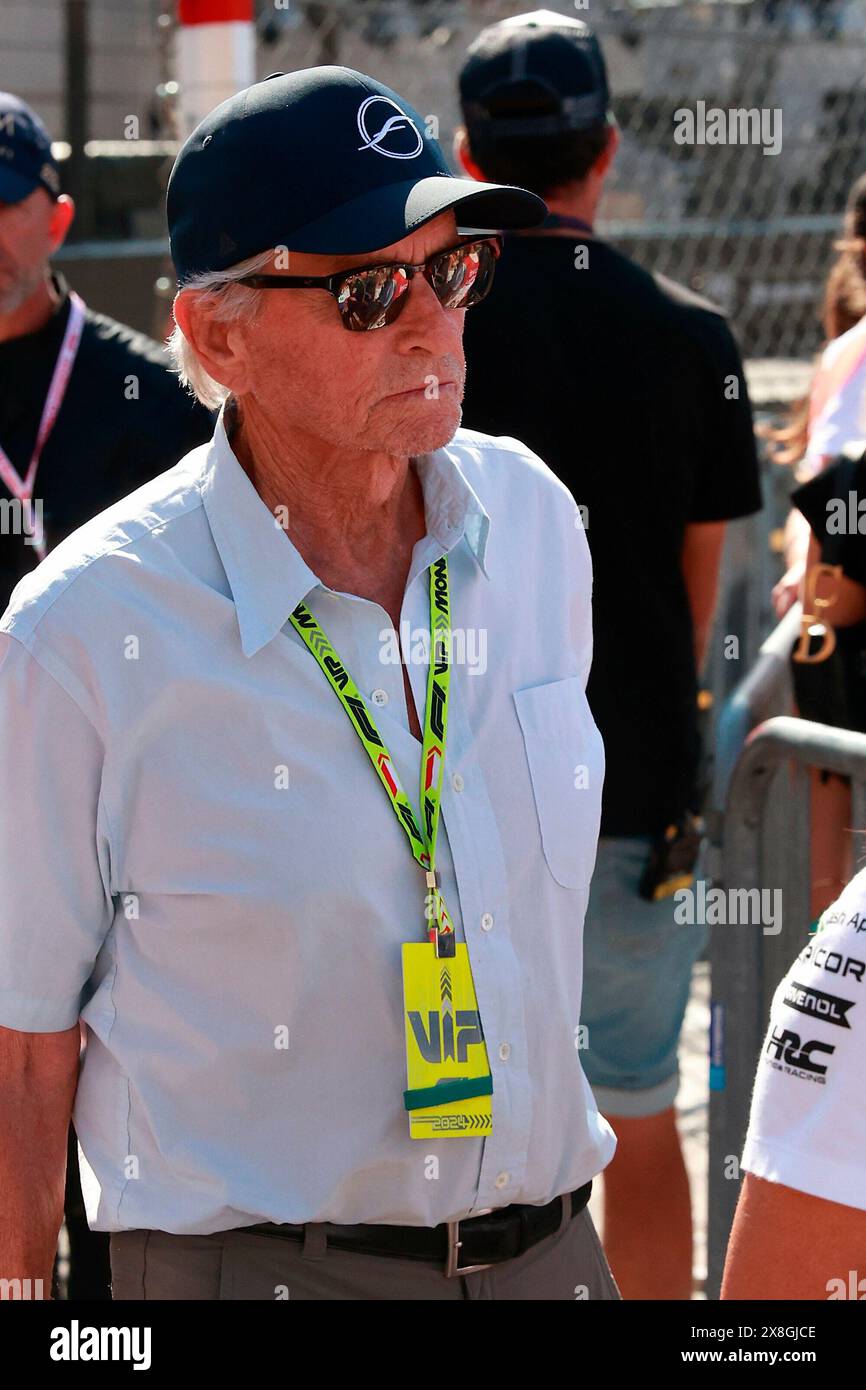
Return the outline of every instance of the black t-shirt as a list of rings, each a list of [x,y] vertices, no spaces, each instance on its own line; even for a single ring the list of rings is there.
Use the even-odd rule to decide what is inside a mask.
[[[607,749],[601,831],[603,835],[654,834],[695,804],[699,754],[692,622],[680,559],[686,524],[746,516],[762,507],[751,413],[738,350],[722,313],[690,291],[645,271],[602,241],[577,237],[508,236],[491,295],[466,315],[465,340],[468,370],[463,423],[472,429],[520,438],[548,464],[584,508],[593,567],[594,655],[587,696]],[[575,246],[583,247],[588,264],[576,269]]]
[[[99,512],[177,462],[189,450],[213,435],[214,418],[179,386],[158,343],[88,308],[76,358],[59,413],[41,455],[34,485],[34,499],[41,502],[45,539],[48,549]],[[36,332],[0,342],[0,442],[20,477],[26,474],[36,440],[41,415],[69,316],[68,287],[61,276],[54,274],[55,285],[62,298],[51,318]],[[16,582],[39,562],[37,550],[9,525],[0,529],[0,613],[5,609]],[[12,496],[0,478],[0,499]]]

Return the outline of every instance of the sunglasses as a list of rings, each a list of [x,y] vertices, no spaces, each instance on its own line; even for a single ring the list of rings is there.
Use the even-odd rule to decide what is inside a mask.
[[[393,323],[405,307],[409,286],[416,274],[422,273],[444,308],[466,309],[484,299],[491,288],[496,261],[501,254],[502,242],[497,236],[458,244],[436,253],[420,264],[392,263],[361,266],[323,277],[268,275],[253,275],[242,278],[238,283],[257,289],[324,289],[336,298],[343,327],[350,331],[372,331]]]

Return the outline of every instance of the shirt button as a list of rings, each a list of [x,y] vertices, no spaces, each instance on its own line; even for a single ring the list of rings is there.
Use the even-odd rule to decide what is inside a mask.
[[[464,788],[464,780],[461,774],[455,772],[452,777],[452,785],[455,792],[461,792]]]
[[[510,1174],[507,1172],[501,1172],[495,1177],[494,1184],[497,1189],[502,1189],[510,1182]]]
[[[490,931],[494,924],[494,919],[492,914],[488,912],[485,912],[480,919],[480,924],[483,931]]]
[[[499,1056],[502,1061],[507,1061],[510,1055],[511,1049],[510,1045],[506,1042],[500,1045],[499,1050]]]
[[[387,692],[383,689],[380,688],[373,691],[371,697],[374,704],[380,707],[384,706],[388,703],[389,699]]]

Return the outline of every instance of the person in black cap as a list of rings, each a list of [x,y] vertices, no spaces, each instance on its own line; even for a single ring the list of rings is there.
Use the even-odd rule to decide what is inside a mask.
[[[518,181],[544,197],[551,213],[541,227],[506,238],[494,294],[467,323],[464,422],[475,429],[521,437],[549,463],[581,505],[593,562],[594,656],[587,694],[607,750],[601,836],[587,915],[582,1023],[587,1027],[586,1071],[600,1107],[618,1134],[618,1152],[605,1174],[604,1236],[607,1255],[625,1297],[689,1298],[692,1286],[689,1188],[676,1126],[677,1048],[694,962],[706,943],[706,926],[680,926],[674,893],[691,883],[700,844],[697,679],[711,627],[725,521],[759,510],[761,502],[751,415],[739,352],[721,312],[689,291],[635,265],[594,233],[595,214],[618,144],[602,51],[592,31],[578,19],[538,10],[487,27],[470,46],[458,81],[465,123],[456,136],[456,156],[473,176]]]
[[[4,609],[17,582],[58,542],[85,521],[167,467],[213,431],[209,411],[186,397],[171,373],[164,351],[154,341],[88,308],[48,262],[65,240],[74,216],[74,201],[61,191],[60,174],[46,130],[34,112],[13,94],[0,92],[0,610]],[[70,1248],[68,1291],[73,1298],[109,1298],[109,1272],[107,1237],[89,1231],[81,1198],[74,1131],[70,1130],[66,1216]]]
[[[177,387],[163,349],[151,339],[87,307],[49,262],[63,243],[74,218],[74,200],[61,192],[60,170],[52,154],[50,138],[37,115],[15,95],[0,92],[0,498],[5,501],[0,528],[0,610],[5,607],[15,584],[61,539],[92,516],[168,466],[212,432],[212,416]]]
[[[235,95],[207,116],[178,153],[166,199],[177,280],[175,358],[198,398],[221,406],[212,442],[66,540],[18,590],[0,626],[0,884],[0,1023],[16,1033],[5,1089],[19,1106],[0,1193],[0,1269],[24,1278],[27,1253],[44,1260],[55,1233],[45,1204],[25,1224],[29,1244],[4,1238],[6,1209],[31,1215],[34,1170],[51,1190],[65,1095],[76,1078],[69,1024],[84,1019],[89,1038],[74,1116],[90,1172],[88,1218],[111,1237],[113,1297],[123,1299],[617,1299],[586,1203],[616,1143],[584,1080],[578,1046],[582,922],[600,815],[602,746],[585,697],[591,634],[589,551],[572,496],[524,444],[460,429],[464,323],[491,290],[502,230],[537,225],[545,203],[523,188],[456,177],[419,114],[394,91],[352,69],[332,66],[273,76]],[[3,812],[10,749],[26,768],[55,766],[58,707],[64,711],[62,772],[33,797],[24,827]],[[35,929],[26,917],[27,886],[38,870],[42,913]],[[45,865],[45,825],[64,832]]]

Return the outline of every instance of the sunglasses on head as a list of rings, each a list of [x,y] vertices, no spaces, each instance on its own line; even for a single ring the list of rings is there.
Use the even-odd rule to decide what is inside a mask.
[[[336,299],[343,327],[351,331],[371,331],[393,323],[405,307],[409,286],[416,274],[422,273],[445,309],[466,309],[484,299],[492,285],[496,261],[501,253],[501,239],[495,236],[462,243],[438,252],[419,264],[400,262],[361,266],[323,277],[268,275],[253,275],[242,278],[238,283],[257,289],[282,289],[319,288],[331,293]]]

